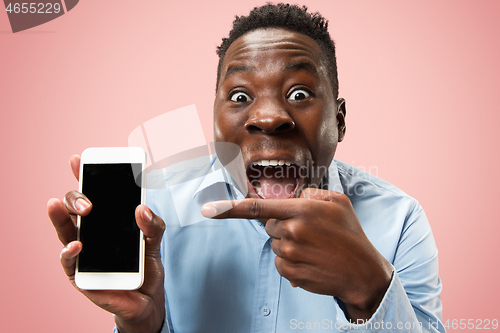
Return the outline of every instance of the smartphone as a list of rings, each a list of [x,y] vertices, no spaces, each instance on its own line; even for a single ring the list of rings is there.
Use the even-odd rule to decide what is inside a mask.
[[[79,183],[81,192],[92,202],[92,211],[86,216],[78,216],[77,223],[77,238],[82,244],[82,249],[77,258],[76,264],[75,281],[77,286],[82,289],[93,290],[109,289],[122,290],[132,290],[137,289],[142,285],[144,278],[144,237],[135,220],[135,210],[138,205],[145,203],[145,178],[146,154],[142,148],[132,147],[121,147],[117,148],[87,148],[81,156]]]

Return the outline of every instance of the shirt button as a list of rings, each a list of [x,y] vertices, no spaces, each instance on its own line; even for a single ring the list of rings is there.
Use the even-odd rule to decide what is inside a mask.
[[[263,316],[267,316],[269,315],[271,311],[267,306],[263,306],[261,309],[261,311],[263,315]]]

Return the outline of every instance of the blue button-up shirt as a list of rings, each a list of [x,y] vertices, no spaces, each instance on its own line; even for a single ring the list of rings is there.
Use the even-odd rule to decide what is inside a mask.
[[[299,288],[293,288],[287,280],[279,275],[274,264],[275,255],[271,248],[271,241],[262,224],[258,220],[235,219],[220,220],[206,219],[200,213],[201,206],[209,201],[245,198],[240,187],[236,185],[216,158],[204,158],[152,172],[148,180],[147,202],[149,207],[164,220],[167,226],[162,243],[162,260],[165,270],[165,289],[167,316],[162,332],[220,332],[224,333],[255,332],[293,332],[297,331],[316,332],[443,332],[440,295],[441,283],[438,274],[437,248],[427,219],[418,202],[390,184],[368,173],[336,160],[328,168],[328,189],[346,194],[350,199],[366,235],[376,248],[395,267],[392,281],[380,305],[370,320],[358,325],[349,324],[342,309],[342,303],[331,296],[315,294]]]

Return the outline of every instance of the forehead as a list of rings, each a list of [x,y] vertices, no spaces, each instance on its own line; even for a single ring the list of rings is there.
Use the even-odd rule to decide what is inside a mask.
[[[229,68],[255,63],[273,65],[282,65],[291,62],[298,62],[296,61],[308,62],[315,67],[318,72],[324,72],[324,67],[322,64],[322,51],[318,44],[311,38],[303,34],[280,28],[261,28],[248,32],[233,42],[225,54],[221,73],[223,78]]]

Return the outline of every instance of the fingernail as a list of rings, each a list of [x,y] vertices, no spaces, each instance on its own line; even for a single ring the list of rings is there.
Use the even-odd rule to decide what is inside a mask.
[[[202,206],[201,211],[202,215],[205,217],[210,218],[217,215],[217,211],[216,207],[210,204],[206,204]]]
[[[75,208],[79,211],[82,211],[88,208],[90,205],[87,201],[81,198],[80,198],[76,200],[74,204]]]
[[[150,213],[149,209],[144,209],[142,215],[142,216],[145,221],[145,222],[150,223],[152,222],[152,217],[153,219],[151,212]]]

